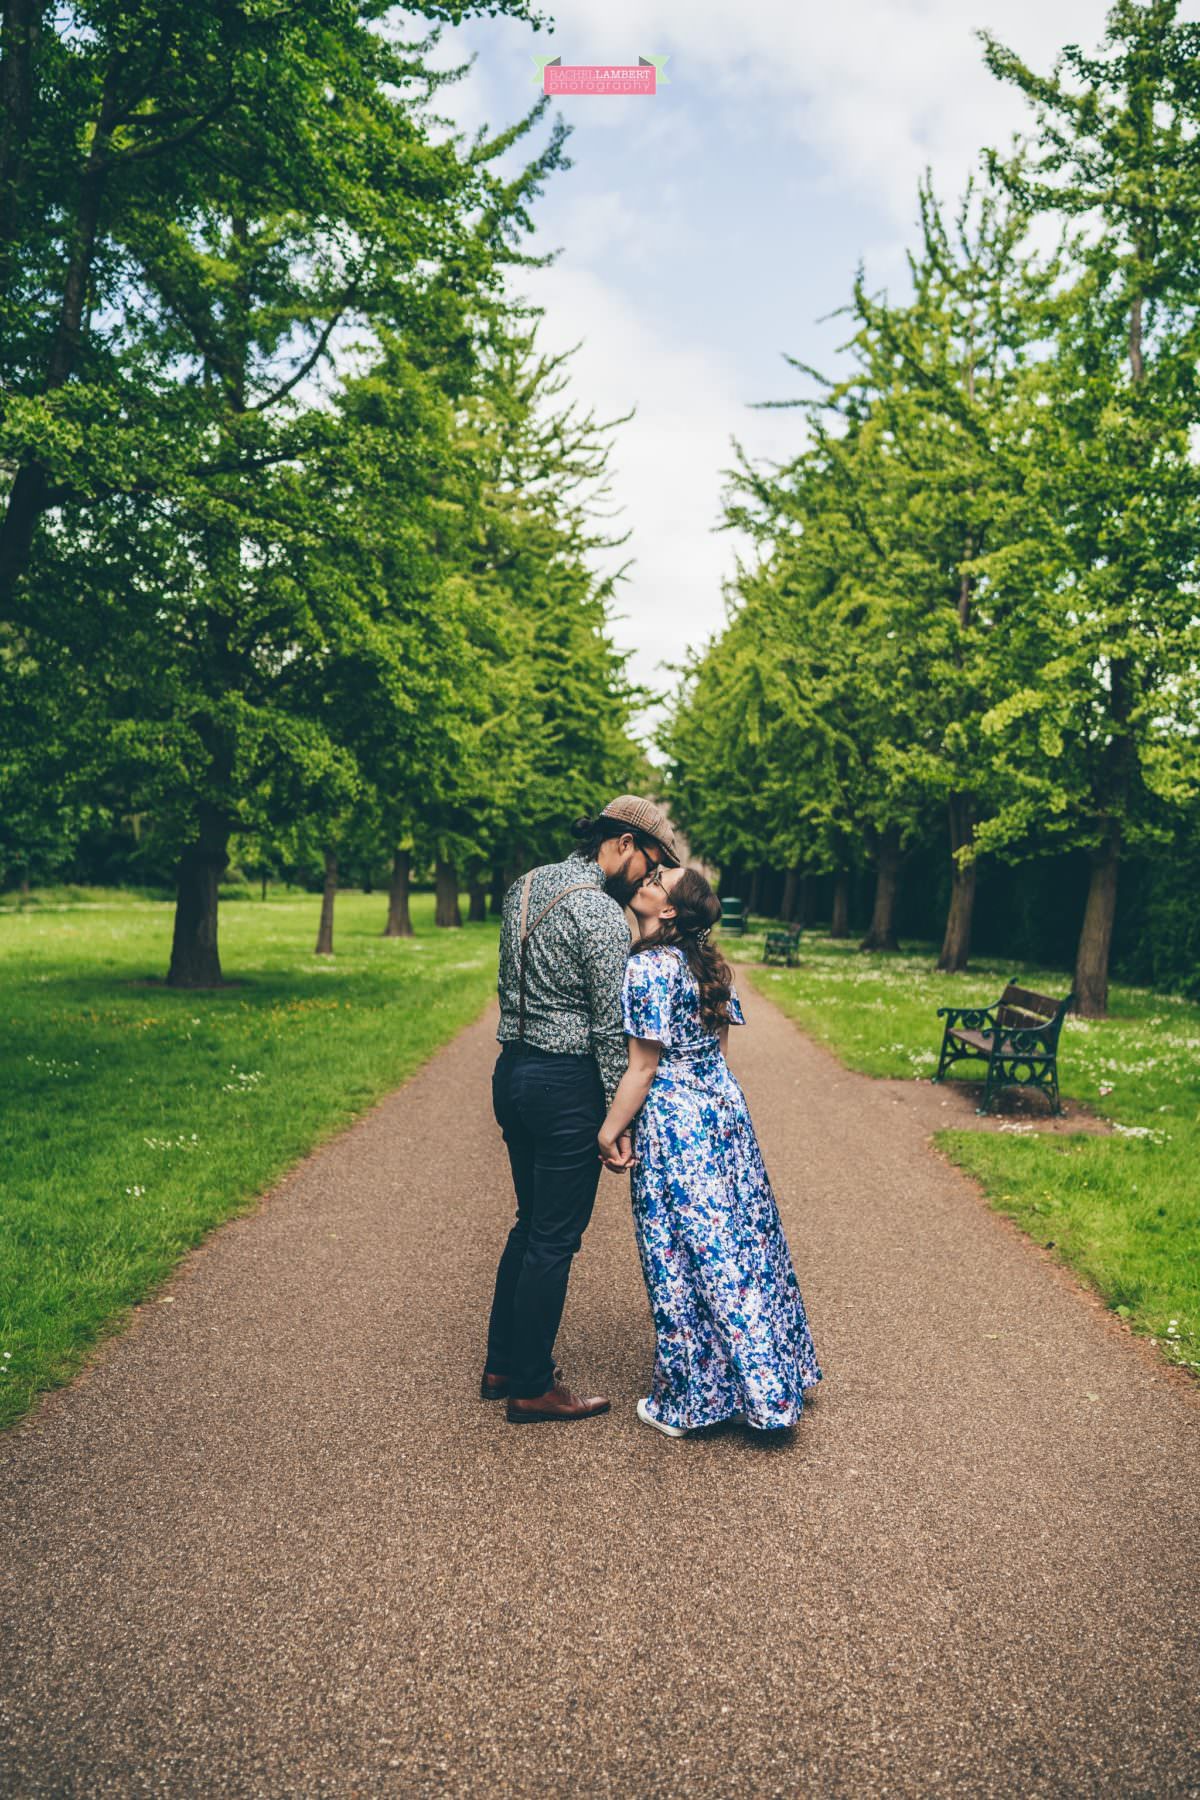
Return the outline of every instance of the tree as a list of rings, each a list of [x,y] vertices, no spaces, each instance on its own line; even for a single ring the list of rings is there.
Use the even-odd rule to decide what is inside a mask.
[[[1028,476],[1025,548],[1005,572],[1037,595],[1014,634],[1012,662],[1019,675],[988,718],[1015,797],[988,825],[981,841],[997,848],[1040,830],[1054,842],[1086,847],[1092,859],[1091,883],[1076,957],[1076,1005],[1084,1015],[1101,1016],[1107,1009],[1108,967],[1120,863],[1126,849],[1165,841],[1169,818],[1197,792],[1197,618],[1195,571],[1200,529],[1200,475],[1189,443],[1200,417],[1196,374],[1200,337],[1200,165],[1194,148],[1200,123],[1200,26],[1177,23],[1177,0],[1117,0],[1098,56],[1067,46],[1050,77],[1039,76],[993,38],[984,36],[987,66],[1027,95],[1037,119],[1037,145],[1026,163],[992,162],[1027,210],[1084,220],[1078,277],[1062,301],[1052,355],[1019,424],[1019,447]]]
[[[9,477],[0,526],[0,619],[28,569],[37,530],[54,507],[89,505],[114,493],[147,495],[285,459],[304,439],[304,412],[293,404],[296,390],[328,361],[338,325],[391,307],[423,257],[441,258],[455,238],[486,257],[488,245],[471,214],[490,220],[498,185],[480,180],[494,148],[432,142],[415,106],[463,71],[433,72],[423,60],[436,35],[408,45],[380,31],[394,9],[378,0],[300,0],[282,9],[235,0],[102,0],[82,22],[42,0],[7,0],[0,40],[0,378],[5,396],[0,455]],[[414,0],[408,11],[437,21],[481,11],[529,17],[525,0],[453,5]],[[227,354],[240,329],[255,353],[253,370]]]
[[[878,526],[892,628],[905,645],[921,707],[918,727],[898,753],[906,759],[910,780],[946,811],[951,855],[951,897],[938,967],[951,972],[967,966],[977,871],[975,829],[980,813],[997,804],[994,750],[982,728],[983,717],[1004,677],[1005,610],[1017,602],[1004,586],[988,579],[981,557],[997,568],[1019,517],[1013,498],[1021,473],[1005,455],[1009,424],[1044,332],[1053,288],[1062,273],[1059,255],[1038,260],[1027,249],[1028,215],[996,186],[969,183],[952,225],[947,223],[926,178],[920,189],[920,247],[909,256],[913,299],[900,307],[870,297],[860,278],[855,290],[856,353],[873,407],[885,424],[883,443],[900,489],[886,532]]]
[[[751,530],[763,545],[762,615],[770,621],[763,658],[793,671],[781,687],[773,676],[783,734],[772,753],[762,789],[811,825],[807,852],[815,866],[843,874],[861,841],[876,867],[875,903],[863,950],[896,949],[895,913],[901,867],[907,845],[922,825],[925,797],[914,771],[913,747],[927,727],[913,670],[912,634],[898,630],[896,610],[905,550],[904,513],[911,478],[893,443],[889,421],[867,372],[838,384],[824,381],[810,369],[825,391],[804,406],[810,444],[793,462],[776,471],[754,471],[743,458],[726,518]],[[791,829],[779,843],[786,860],[804,855]],[[787,657],[779,664],[780,644],[787,644]]]
[[[389,10],[374,3],[271,11],[210,1],[193,7],[101,9],[95,32],[78,40],[61,20],[38,40],[6,34],[0,84],[30,100],[2,143],[12,256],[25,272],[2,316],[0,367],[8,391],[0,431],[0,463],[11,475],[0,537],[0,617],[23,659],[60,655],[69,644],[93,651],[70,746],[77,775],[114,766],[179,839],[179,899],[169,981],[204,986],[220,979],[215,894],[233,828],[257,829],[350,794],[356,767],[325,702],[312,704],[344,644],[372,622],[353,581],[319,550],[321,493],[311,479],[349,425],[321,393],[338,337],[351,325],[417,335],[446,291],[485,295],[495,287],[542,178],[561,161],[563,127],[524,173],[503,183],[489,165],[541,116],[542,104],[498,138],[433,142],[424,111],[449,74],[435,74],[420,60],[433,42],[393,43],[376,28]],[[56,208],[66,193],[70,218],[67,281],[56,299]],[[457,16],[469,8],[428,7],[427,17]],[[81,137],[89,146],[80,169],[72,160]]]
[[[478,386],[460,421],[465,457],[479,482],[467,531],[455,537],[453,575],[470,638],[470,664],[439,717],[439,743],[412,816],[417,851],[440,871],[439,923],[458,923],[457,886],[464,873],[479,902],[485,870],[545,854],[547,843],[564,837],[574,816],[639,778],[645,759],[628,735],[628,718],[635,699],[608,631],[608,608],[618,574],[599,575],[592,564],[597,553],[618,544],[601,526],[612,431],[622,420],[600,421],[561,400],[571,351],[553,356],[538,351],[535,323],[518,307],[492,318]]]
[[[967,963],[976,874],[974,831],[979,808],[990,804],[993,756],[981,722],[999,681],[998,594],[979,573],[980,555],[1005,545],[1012,531],[1011,469],[997,453],[1002,432],[1039,334],[1058,261],[1040,264],[1023,248],[1028,220],[1000,191],[971,182],[952,222],[948,224],[926,178],[919,191],[921,244],[908,258],[913,297],[902,304],[870,293],[860,270],[851,302],[850,370],[836,381],[818,377],[820,397],[803,405],[810,435],[836,480],[815,518],[808,498],[799,501],[800,547],[784,536],[778,557],[824,560],[826,585],[844,596],[836,629],[853,635],[855,660],[839,693],[825,697],[825,715],[849,719],[884,700],[867,740],[874,777],[859,788],[868,808],[863,822],[877,867],[876,906],[863,948],[895,948],[894,907],[904,842],[920,834],[934,806],[943,808],[949,824],[953,884],[939,967],[958,970]],[[745,484],[767,510],[788,517],[788,498],[769,479]],[[793,465],[811,487],[814,465],[811,456]]]

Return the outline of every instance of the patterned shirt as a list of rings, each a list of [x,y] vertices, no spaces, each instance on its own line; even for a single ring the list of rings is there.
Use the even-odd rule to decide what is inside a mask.
[[[573,854],[562,862],[538,867],[534,872],[529,901],[528,924],[561,891],[577,883],[588,883],[587,891],[572,892],[554,906],[526,940],[525,1041],[541,1049],[564,1053],[594,1054],[609,1104],[627,1065],[621,995],[631,937],[622,907],[604,889],[604,874],[597,863]],[[523,875],[506,893],[502,915],[498,987],[501,1009],[499,1042],[518,1040],[520,969],[520,921]]]

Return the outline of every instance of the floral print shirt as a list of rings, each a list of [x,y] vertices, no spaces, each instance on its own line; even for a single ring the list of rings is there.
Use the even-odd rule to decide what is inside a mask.
[[[585,890],[570,893],[550,910],[526,940],[525,1042],[547,1051],[594,1055],[609,1105],[627,1065],[622,1009],[622,988],[631,935],[621,906],[605,890],[603,872],[595,861],[573,855],[560,862],[535,869],[527,912],[530,925],[558,892],[583,882]],[[499,1042],[518,1040],[520,971],[520,919],[523,875],[506,893],[502,914],[498,987],[501,1010]]]

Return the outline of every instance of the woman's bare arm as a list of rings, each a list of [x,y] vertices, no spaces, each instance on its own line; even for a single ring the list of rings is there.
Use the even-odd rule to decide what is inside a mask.
[[[663,1046],[657,1041],[630,1037],[627,1041],[628,1051],[628,1067],[618,1086],[598,1136],[601,1154],[607,1165],[627,1166],[629,1158],[622,1162],[617,1147],[617,1139],[626,1132],[644,1103],[656,1073]]]

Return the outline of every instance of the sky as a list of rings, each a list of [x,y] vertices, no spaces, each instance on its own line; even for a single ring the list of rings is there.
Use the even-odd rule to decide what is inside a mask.
[[[506,19],[478,19],[445,33],[435,60],[444,67],[474,56],[469,75],[439,96],[439,109],[464,130],[499,129],[521,118],[538,99],[535,56],[575,63],[636,63],[640,56],[668,57],[665,83],[654,96],[561,96],[517,149],[522,164],[545,142],[556,111],[570,124],[569,169],[551,176],[532,210],[537,229],[527,248],[559,253],[549,269],[513,271],[512,286],[545,309],[538,341],[555,352],[576,344],[570,393],[599,419],[636,411],[616,432],[610,461],[613,526],[632,535],[604,566],[633,559],[615,604],[614,635],[636,680],[661,693],[675,684],[670,669],[724,624],[724,588],[749,545],[719,525],[735,438],[755,461],[784,460],[800,446],[801,417],[795,411],[754,409],[807,391],[784,353],[824,369],[834,367],[847,322],[830,315],[845,304],[860,260],[872,287],[904,291],[906,250],[915,240],[917,182],[927,166],[942,200],[954,202],[985,145],[1004,147],[1030,120],[1023,98],[987,74],[976,32],[985,28],[1044,73],[1066,42],[1097,48],[1106,21],[1103,0],[760,0],[738,13],[720,0],[548,0],[553,33]],[[1185,0],[1182,16],[1200,18],[1200,0]]]

